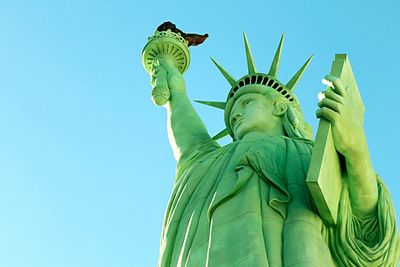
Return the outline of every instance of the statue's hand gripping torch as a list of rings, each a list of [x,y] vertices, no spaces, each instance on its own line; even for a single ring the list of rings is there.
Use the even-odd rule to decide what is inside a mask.
[[[188,46],[188,42],[178,33],[172,32],[170,29],[165,31],[156,31],[154,35],[150,37],[148,42],[144,48],[142,54],[142,62],[147,72],[154,77],[151,82],[153,87],[152,94],[152,101],[159,106],[166,104],[170,96],[167,79],[167,74],[163,68],[159,68],[157,73],[155,73],[155,67],[159,65],[159,60],[162,58],[173,63],[182,74],[187,70],[190,62],[190,56]]]
[[[159,62],[159,58],[154,62],[152,70],[150,70],[151,82],[150,82],[153,88],[151,93],[152,99],[153,102],[157,105],[161,106],[163,105],[169,100],[170,96],[170,92],[168,83],[167,72],[163,67],[159,67],[160,63]]]
[[[189,68],[190,59],[189,46],[202,44],[209,34],[200,35],[196,34],[188,34],[183,32],[170,22],[165,22],[159,26],[153,36],[148,38],[148,41],[142,52],[142,62],[145,69],[152,77],[151,83],[153,87],[152,94],[152,101],[159,106],[166,104],[170,97],[170,92],[168,87],[167,74],[163,68],[159,68],[158,73],[156,73],[154,68],[158,65],[161,58],[171,63],[183,74]]]

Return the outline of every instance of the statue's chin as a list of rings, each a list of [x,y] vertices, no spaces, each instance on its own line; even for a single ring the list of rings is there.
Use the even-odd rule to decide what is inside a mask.
[[[241,125],[240,124],[236,130],[235,129],[234,135],[236,140],[241,140],[246,134],[250,132],[251,131],[249,131],[245,129],[241,129]]]
[[[234,135],[236,140],[240,140],[244,138],[247,135],[253,132],[258,132],[257,130],[253,129],[245,128],[241,128],[241,126],[239,126]]]

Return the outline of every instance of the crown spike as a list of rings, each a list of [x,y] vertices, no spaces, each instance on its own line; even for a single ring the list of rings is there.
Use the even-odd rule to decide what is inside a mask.
[[[248,41],[246,33],[245,32],[243,33],[245,45],[246,55],[248,70],[249,74],[257,73],[256,68],[252,55]]]
[[[277,78],[278,71],[280,62],[280,60],[282,49],[284,39],[284,35],[286,34],[283,33],[280,40],[277,50],[276,50],[274,58],[269,71],[268,74],[269,75],[273,76],[273,77]]]
[[[232,87],[236,84],[236,79],[223,68],[215,59],[211,57],[211,59],[216,66],[222,74]]]
[[[224,102],[207,101],[206,101],[194,100],[195,102],[206,105],[220,109],[224,110],[226,105],[226,103]]]
[[[314,54],[310,56],[310,57],[303,65],[299,70],[291,79],[286,85],[286,86],[288,90],[293,91],[294,87],[295,87],[302,76],[305,70],[309,64],[312,59],[314,55]]]
[[[227,128],[225,128],[213,137],[211,138],[216,141],[230,134],[229,133],[229,132]]]

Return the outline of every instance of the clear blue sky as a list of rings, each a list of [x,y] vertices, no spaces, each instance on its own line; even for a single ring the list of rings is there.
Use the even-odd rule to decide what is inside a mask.
[[[171,20],[186,32],[210,33],[210,37],[204,44],[191,50],[192,64],[185,75],[190,99],[224,100],[229,86],[209,60],[212,55],[239,79],[246,71],[242,32],[247,32],[258,69],[267,72],[281,34],[286,33],[279,78],[285,83],[313,52],[315,57],[296,90],[307,119],[316,130],[317,124],[314,114],[318,92],[324,89],[320,79],[328,73],[335,53],[348,53],[367,109],[365,126],[375,169],[383,178],[391,191],[398,214],[400,209],[399,160],[399,106],[400,92],[398,84],[400,55],[399,16],[400,4],[395,0],[369,4],[365,1],[239,1],[166,1],[17,1],[0,1],[0,267],[143,267],[156,265],[163,214],[172,188],[175,164],[167,139],[165,110],[154,106],[150,100],[149,78],[141,64],[141,51],[147,39],[162,21]],[[194,104],[213,135],[223,127],[223,113]]]

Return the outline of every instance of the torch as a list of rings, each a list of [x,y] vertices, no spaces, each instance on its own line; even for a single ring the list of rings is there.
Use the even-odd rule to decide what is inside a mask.
[[[165,22],[159,26],[154,34],[150,37],[142,52],[142,62],[146,71],[151,75],[155,68],[158,64],[158,60],[162,58],[174,64],[177,69],[183,74],[188,69],[190,62],[189,46],[193,45],[197,45],[203,42],[208,36],[208,34],[203,35],[191,34],[187,34],[176,28],[176,26],[170,22]],[[152,100],[155,105],[161,106],[167,103],[170,97],[170,93],[167,80],[167,74],[159,73],[152,84],[153,87],[152,92]]]

